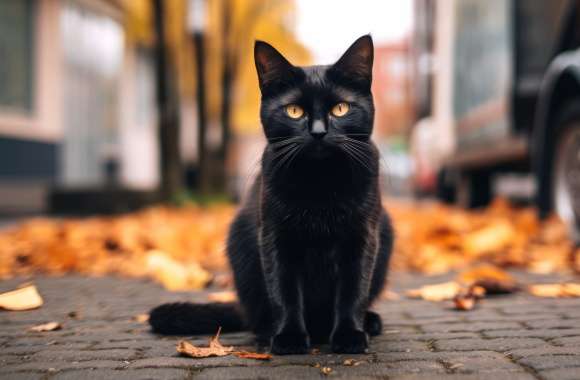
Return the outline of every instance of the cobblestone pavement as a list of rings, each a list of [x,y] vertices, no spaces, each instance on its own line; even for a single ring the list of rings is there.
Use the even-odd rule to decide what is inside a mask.
[[[520,294],[484,300],[475,311],[465,312],[451,310],[449,304],[403,299],[396,301],[383,301],[375,306],[385,320],[384,335],[373,339],[369,355],[332,355],[324,345],[318,354],[274,357],[271,361],[262,362],[232,357],[197,359],[178,357],[174,349],[179,338],[160,337],[150,333],[147,325],[132,321],[133,317],[162,302],[185,300],[205,301],[207,293],[171,293],[148,281],[107,278],[69,277],[60,278],[36,278],[35,282],[46,303],[38,310],[23,312],[0,312],[0,379],[236,379],[253,378],[297,379],[306,378],[455,379],[580,379],[580,299],[542,299]],[[397,291],[429,283],[436,283],[449,278],[396,275],[391,281]],[[222,334],[222,343],[252,349],[252,337],[247,333]],[[58,320],[64,325],[61,331],[37,333],[27,331],[32,325]],[[565,278],[515,274],[525,283],[558,281]],[[0,291],[8,290],[23,282],[23,278],[0,282]],[[195,344],[207,345],[207,337],[186,337]],[[358,366],[345,366],[345,359],[356,359]],[[321,373],[324,366],[333,369],[328,376]]]

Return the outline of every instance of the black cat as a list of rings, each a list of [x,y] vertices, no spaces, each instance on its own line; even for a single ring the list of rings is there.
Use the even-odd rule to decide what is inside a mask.
[[[373,44],[370,36],[363,36],[356,41],[333,66],[295,67],[269,44],[258,40],[255,45],[255,60],[262,94],[261,119],[268,144],[263,154],[261,174],[257,176],[248,198],[232,224],[229,234],[227,252],[233,272],[240,304],[168,304],[157,307],[151,312],[150,321],[154,331],[165,334],[214,333],[220,325],[226,332],[249,328],[258,336],[259,341],[271,344],[271,352],[279,354],[306,353],[311,342],[321,343],[330,340],[333,352],[362,353],[368,348],[368,335],[379,335],[382,329],[381,317],[368,309],[384,285],[393,239],[390,221],[380,202],[378,150],[369,139],[373,128],[374,110],[371,89],[373,54]]]

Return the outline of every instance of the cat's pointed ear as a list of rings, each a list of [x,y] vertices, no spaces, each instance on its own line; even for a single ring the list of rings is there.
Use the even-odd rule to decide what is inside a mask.
[[[285,81],[292,72],[293,66],[288,60],[272,46],[264,41],[256,40],[254,48],[254,57],[261,91],[264,93],[268,88],[277,83]]]
[[[349,78],[352,84],[359,86],[366,90],[370,91],[370,87],[372,82],[372,71],[374,55],[374,50],[373,41],[370,35],[364,35],[355,41],[332,67],[333,71],[340,74],[341,78]]]

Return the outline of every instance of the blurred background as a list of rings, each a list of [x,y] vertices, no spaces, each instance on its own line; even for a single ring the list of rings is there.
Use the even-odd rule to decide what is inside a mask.
[[[0,217],[9,222],[23,216],[118,214],[165,202],[178,204],[238,201],[258,170],[260,154],[265,142],[258,117],[259,93],[253,59],[253,40],[262,39],[277,47],[293,64],[332,64],[359,35],[371,33],[375,42],[373,90],[376,108],[374,139],[382,154],[385,193],[394,198],[439,200],[466,208],[485,207],[498,195],[531,207],[541,220],[556,212],[572,239],[579,239],[580,197],[580,0],[531,1],[527,0],[392,0],[388,1],[306,0],[0,0]]]

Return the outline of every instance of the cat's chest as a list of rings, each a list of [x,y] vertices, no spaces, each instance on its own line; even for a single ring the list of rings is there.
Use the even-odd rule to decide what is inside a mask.
[[[364,224],[364,219],[355,205],[336,204],[324,206],[296,205],[286,206],[285,211],[279,216],[282,216],[280,225],[282,230],[298,236],[302,236],[306,237],[311,236],[315,237],[334,236],[338,236],[350,233],[360,229],[360,225]]]

